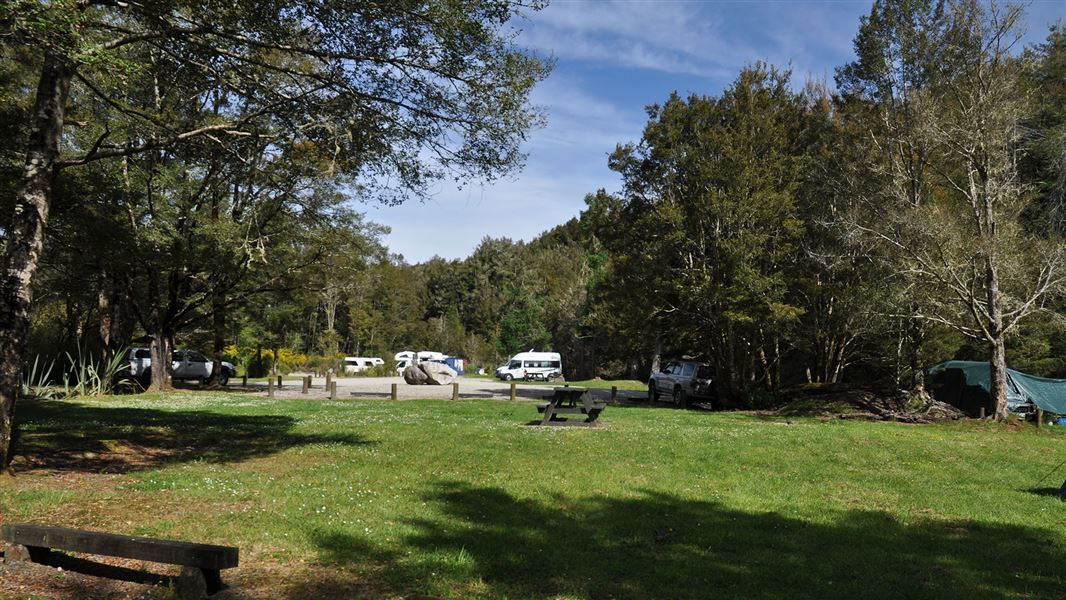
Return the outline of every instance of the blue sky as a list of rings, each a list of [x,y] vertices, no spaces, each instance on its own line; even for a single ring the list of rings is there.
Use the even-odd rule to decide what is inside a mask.
[[[518,175],[489,184],[471,183],[459,189],[447,182],[438,185],[425,203],[411,202],[398,207],[364,206],[369,219],[392,228],[385,241],[392,252],[402,254],[409,263],[422,262],[436,255],[449,259],[466,257],[485,236],[528,240],[580,213],[585,195],[601,188],[616,192],[620,179],[606,167],[606,157],[618,144],[638,140],[646,120],[645,105],[664,101],[671,91],[715,95],[730,84],[742,67],[758,60],[791,67],[798,86],[808,77],[832,83],[833,69],[853,59],[852,43],[861,16],[869,12],[871,0],[773,1],[603,1],[556,0],[544,10],[530,13],[521,27],[520,44],[557,60],[555,71],[533,92],[533,102],[547,109],[548,125],[532,133],[525,147],[528,157],[525,167]],[[1050,24],[1066,17],[1066,0],[1035,0],[1028,7],[1026,44],[1045,40]]]

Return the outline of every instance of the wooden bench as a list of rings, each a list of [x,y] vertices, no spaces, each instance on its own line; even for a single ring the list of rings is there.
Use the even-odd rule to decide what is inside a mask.
[[[238,567],[238,548],[232,547],[148,538],[49,526],[25,524],[0,524],[0,540],[14,546],[13,555],[5,558],[48,564],[55,562],[53,550],[57,550],[134,559],[160,563],[180,565],[184,567],[177,581],[179,596],[184,599],[201,597],[205,593],[212,596],[222,588],[220,570]]]

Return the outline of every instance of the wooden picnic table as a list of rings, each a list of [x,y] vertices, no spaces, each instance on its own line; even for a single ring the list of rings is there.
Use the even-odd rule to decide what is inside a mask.
[[[547,425],[563,423],[567,422],[565,418],[558,415],[575,414],[587,415],[584,424],[589,425],[595,422],[606,406],[605,402],[598,402],[593,399],[587,388],[566,386],[564,387],[554,387],[552,396],[543,396],[549,402],[538,406],[538,411],[544,414],[541,425]]]

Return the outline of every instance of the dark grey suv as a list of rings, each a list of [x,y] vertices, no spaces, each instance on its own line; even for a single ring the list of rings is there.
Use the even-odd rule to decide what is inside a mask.
[[[708,364],[694,361],[669,361],[664,364],[659,372],[651,374],[648,384],[648,397],[651,402],[658,400],[661,395],[668,395],[675,406],[686,407],[692,402],[706,402],[715,403],[717,394],[714,367]]]

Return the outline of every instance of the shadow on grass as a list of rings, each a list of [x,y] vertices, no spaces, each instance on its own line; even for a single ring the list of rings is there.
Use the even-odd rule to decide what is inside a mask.
[[[1062,488],[1048,487],[1035,487],[1025,490],[1032,494],[1042,496],[1052,497],[1066,500],[1066,483],[1064,483]]]
[[[373,443],[356,434],[312,434],[292,432],[298,420],[284,415],[231,415],[205,411],[176,411],[120,407],[90,406],[60,401],[25,401],[20,403],[16,419],[18,434],[13,467],[16,472],[34,469],[57,471],[101,473],[119,473],[158,467],[168,463],[197,460],[212,462],[232,462],[268,455],[293,447],[315,444],[359,445]]]
[[[425,498],[439,516],[407,519],[416,532],[403,541],[394,556],[357,537],[335,533],[314,535],[321,561],[343,573],[346,568],[365,574],[356,578],[340,576],[297,584],[288,590],[288,597],[351,597],[354,579],[382,594],[416,594],[524,598],[564,597],[587,598],[899,598],[903,597],[952,598],[1063,597],[1066,574],[1062,559],[1063,540],[1055,533],[1034,528],[976,522],[924,520],[903,524],[884,512],[858,510],[828,516],[828,523],[813,523],[779,514],[738,511],[710,501],[694,501],[651,491],[634,498],[558,497],[548,501],[517,498],[500,489],[451,483],[436,486]]]

